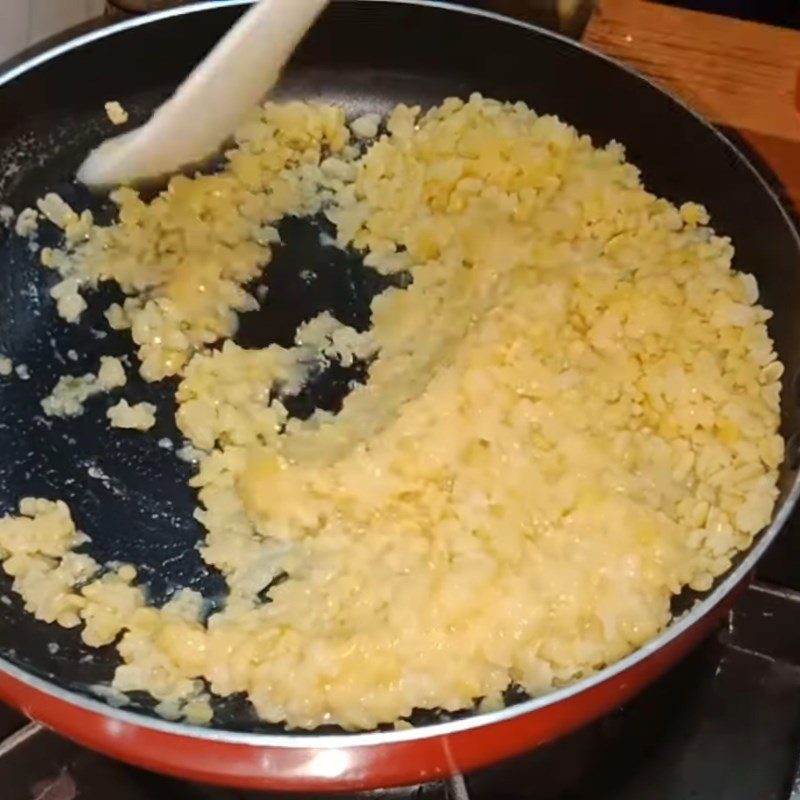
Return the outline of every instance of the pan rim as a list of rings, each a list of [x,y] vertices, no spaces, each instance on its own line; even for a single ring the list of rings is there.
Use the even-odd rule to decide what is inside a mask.
[[[153,718],[142,713],[115,707],[52,683],[0,657],[0,671],[9,677],[55,699],[120,723],[180,737],[248,747],[294,749],[330,749],[375,747],[424,740],[497,725],[576,697],[620,675],[654,655],[679,638],[719,605],[748,575],[783,527],[800,499],[800,476],[798,472],[773,520],[754,545],[747,551],[739,565],[727,574],[717,587],[685,613],[675,619],[656,637],[624,658],[591,675],[560,689],[499,710],[475,714],[461,719],[433,723],[412,729],[328,734],[286,732],[278,734],[211,728]],[[552,38],[617,67],[668,98],[714,134],[750,172],[778,209],[794,240],[800,266],[800,232],[773,188],[738,147],[715,126],[677,97],[627,65],[562,34],[494,12],[436,0],[370,0],[377,3],[423,7],[474,16],[516,27],[541,36]],[[30,71],[62,55],[109,36],[174,17],[252,4],[253,0],[207,0],[194,4],[145,15],[84,34],[47,50],[0,75],[0,89]],[[338,2],[352,2],[356,0],[334,0]]]

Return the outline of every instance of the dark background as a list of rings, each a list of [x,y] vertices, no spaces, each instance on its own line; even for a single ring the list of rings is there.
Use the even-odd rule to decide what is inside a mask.
[[[654,0],[664,5],[675,6],[714,13],[725,14],[740,18],[800,29],[800,0]]]

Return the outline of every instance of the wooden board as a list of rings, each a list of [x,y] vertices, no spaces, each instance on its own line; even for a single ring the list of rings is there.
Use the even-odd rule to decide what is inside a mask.
[[[640,0],[600,0],[583,38],[587,44],[629,64],[659,83],[717,124],[736,128],[761,157],[779,176],[796,208],[800,212],[800,32],[709,14],[670,7]]]

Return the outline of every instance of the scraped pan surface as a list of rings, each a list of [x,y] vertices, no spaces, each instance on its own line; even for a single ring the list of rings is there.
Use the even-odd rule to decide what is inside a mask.
[[[797,239],[775,199],[742,158],[712,128],[640,78],[566,40],[491,17],[433,5],[363,1],[335,2],[301,47],[279,87],[278,97],[340,103],[352,117],[369,111],[385,112],[400,102],[430,106],[448,96],[479,92],[498,99],[523,100],[538,111],[556,114],[602,145],[612,139],[623,142],[650,190],[677,203],[692,199],[707,205],[719,233],[731,236],[737,247],[736,266],[757,276],[764,304],[776,312],[769,326],[788,374],[783,399],[783,433],[788,438],[799,428],[792,382],[800,362],[800,271]],[[147,436],[108,429],[105,411],[114,400],[97,397],[77,419],[45,418],[39,405],[61,375],[93,371],[101,355],[127,355],[136,364],[128,334],[110,331],[101,313],[117,290],[101,287],[78,326],[60,321],[47,291],[56,279],[19,238],[0,230],[0,351],[28,369],[29,380],[14,376],[0,380],[0,514],[14,511],[20,498],[32,495],[67,501],[79,528],[93,538],[87,549],[99,562],[122,561],[137,565],[155,603],[163,602],[177,587],[194,587],[219,604],[224,601],[224,581],[203,563],[197,550],[203,532],[192,515],[197,500],[186,482],[194,469],[165,448],[181,444],[174,422],[174,382],[147,384],[133,375],[125,395],[131,402],[146,400],[158,406],[158,425]],[[131,124],[140,124],[243,11],[242,5],[220,4],[135,25],[86,41],[0,83],[0,201],[20,210],[48,191],[56,191],[76,208],[90,207],[101,222],[113,218],[110,204],[75,184],[72,175],[87,151],[113,132],[102,109],[106,100],[118,100],[131,113]],[[359,255],[320,245],[320,221],[283,220],[283,244],[264,281],[271,289],[261,310],[243,316],[237,341],[246,346],[290,342],[297,325],[327,308],[356,328],[368,325],[369,300],[386,284],[362,265]],[[82,644],[78,633],[35,621],[11,592],[9,579],[0,576],[0,660],[78,696],[97,698],[97,686],[109,682],[118,658],[112,647],[93,651]],[[336,410],[351,378],[363,378],[364,368],[332,370],[292,410],[302,416],[318,405]],[[282,732],[282,728],[259,723],[244,698],[217,700],[213,725],[221,730]],[[137,695],[127,709],[153,716],[153,703]],[[787,466],[781,477],[784,499],[795,479]],[[422,725],[438,724],[440,716],[426,711],[415,720]],[[682,610],[697,598],[686,595],[675,608]],[[315,277],[308,283],[298,273],[309,268]],[[43,231],[41,244],[55,244]]]

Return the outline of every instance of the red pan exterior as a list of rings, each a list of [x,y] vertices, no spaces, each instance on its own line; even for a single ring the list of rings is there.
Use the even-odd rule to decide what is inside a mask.
[[[553,704],[496,723],[442,735],[342,748],[259,746],[235,742],[217,741],[147,728],[81,707],[35,688],[0,671],[0,697],[35,720],[82,745],[133,765],[188,780],[244,789],[288,791],[355,791],[420,783],[463,773],[508,758],[562,736],[619,707],[683,658],[716,628],[748,581],[743,581],[726,599],[673,640],[636,664],[603,682]]]

